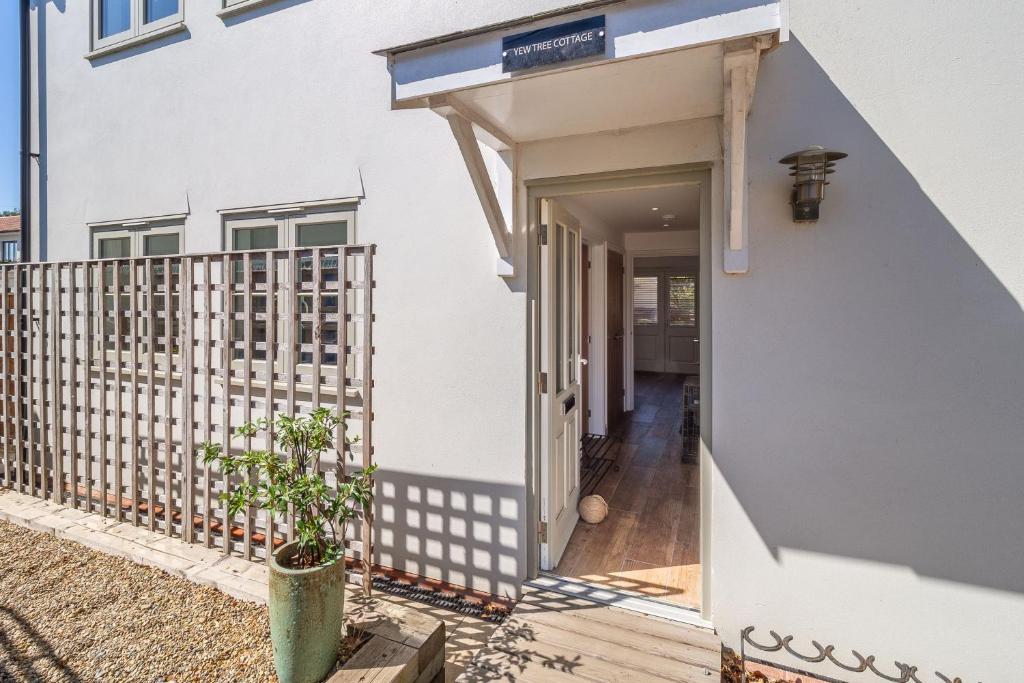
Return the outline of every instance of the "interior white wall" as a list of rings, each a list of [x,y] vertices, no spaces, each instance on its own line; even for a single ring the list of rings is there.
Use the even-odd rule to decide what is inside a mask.
[[[607,298],[608,294],[607,269],[608,252],[610,245],[606,242],[590,245],[590,296],[589,329],[590,341],[588,402],[590,415],[586,423],[586,432],[593,434],[606,435],[608,430],[607,374],[608,370],[607,345]]]
[[[658,253],[671,252],[683,255],[698,255],[700,235],[699,230],[688,230],[686,231],[670,231],[636,232],[627,233],[624,240],[626,251],[632,255],[639,257],[651,252]]]

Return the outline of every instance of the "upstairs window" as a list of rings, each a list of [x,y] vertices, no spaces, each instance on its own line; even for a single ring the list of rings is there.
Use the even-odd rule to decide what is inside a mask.
[[[184,0],[92,0],[93,18],[92,48],[94,51],[121,45],[130,45],[145,39],[158,36],[182,28]]]

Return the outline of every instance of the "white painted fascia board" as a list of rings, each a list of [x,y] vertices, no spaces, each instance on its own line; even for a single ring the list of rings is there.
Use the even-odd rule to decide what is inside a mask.
[[[627,59],[722,42],[750,36],[778,33],[782,27],[782,12],[779,1],[716,15],[694,18],[689,15],[691,4],[674,0],[660,0],[642,4],[618,4],[605,8],[607,56],[605,60],[577,63],[562,68],[548,69],[521,74],[502,73],[501,44],[504,36],[599,14],[599,10],[591,10],[531,24],[443,42],[389,56],[393,85],[393,98],[396,108],[404,105],[425,106],[422,98],[512,80],[539,77],[559,72],[591,67],[614,60]]]

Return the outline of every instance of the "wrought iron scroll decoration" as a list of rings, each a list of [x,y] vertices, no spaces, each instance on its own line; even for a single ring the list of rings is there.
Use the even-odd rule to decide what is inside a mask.
[[[895,661],[896,675],[891,675],[878,670],[875,665],[875,655],[864,656],[855,650],[850,650],[857,663],[851,664],[838,660],[834,654],[835,646],[831,645],[823,646],[813,639],[810,644],[817,650],[816,654],[810,655],[799,652],[791,644],[795,636],[790,635],[783,637],[773,630],[768,631],[775,642],[767,645],[755,641],[751,636],[756,627],[748,626],[741,631],[740,653],[742,666],[743,683],[747,683],[746,666],[746,645],[764,652],[777,652],[783,650],[795,658],[808,663],[820,663],[827,660],[839,668],[854,673],[861,673],[869,671],[884,680],[894,683],[926,683],[918,677],[918,667]],[[939,672],[934,672],[940,683],[964,683],[960,677],[950,678]]]

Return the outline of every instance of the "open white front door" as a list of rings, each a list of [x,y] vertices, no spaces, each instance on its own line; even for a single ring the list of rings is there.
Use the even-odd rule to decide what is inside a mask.
[[[542,382],[541,535],[541,568],[547,570],[555,568],[570,538],[578,519],[581,410],[580,359],[581,327],[581,238],[579,222],[554,200],[542,200],[541,221],[547,236],[541,243],[542,371],[547,378]]]

